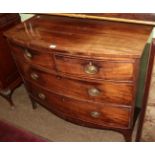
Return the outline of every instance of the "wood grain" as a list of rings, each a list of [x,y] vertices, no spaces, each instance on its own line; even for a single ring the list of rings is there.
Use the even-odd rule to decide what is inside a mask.
[[[86,100],[95,102],[99,102],[110,103],[119,105],[130,106],[133,104],[133,99],[135,94],[134,85],[130,83],[114,82],[103,81],[99,82],[95,81],[94,82],[83,80],[74,80],[57,75],[52,74],[41,70],[26,64],[22,62],[17,61],[17,64],[22,74],[24,79],[30,81],[43,87],[52,92],[55,92],[59,94],[82,100]],[[95,96],[93,96],[89,95],[88,91],[93,88],[97,89],[100,91],[99,95]],[[32,74],[38,75],[36,79],[31,78]]]
[[[77,118],[91,123],[95,123],[106,126],[114,126],[124,128],[128,128],[130,123],[129,124],[129,120],[130,112],[131,114],[130,108],[120,108],[107,105],[99,104],[96,105],[96,104],[89,102],[83,102],[78,100],[72,99],[62,96],[57,95],[46,91],[35,85],[33,85],[29,83],[29,84],[26,85],[29,91],[33,96],[34,97],[45,106],[49,108],[50,108],[50,110],[56,109],[58,110],[65,115],[66,114],[75,119]],[[101,113],[101,114],[98,118],[94,118],[89,114],[94,111],[96,111]],[[42,100],[38,96],[39,93],[43,93],[46,97],[46,98]]]
[[[43,52],[37,51],[30,49],[29,49],[22,47],[12,44],[10,45],[14,54],[13,54],[15,59],[19,59],[20,61],[28,63],[37,65],[45,68],[52,69],[54,66],[53,61],[52,54],[51,54],[47,52]],[[26,55],[27,51],[32,57],[30,58],[26,56]]]
[[[113,57],[128,57],[137,58],[141,57],[144,46],[152,30],[152,26],[136,25],[122,23],[103,21],[99,21],[87,19],[84,20],[65,17],[49,16],[37,16],[7,32],[5,35],[13,41],[28,47],[38,48],[38,47],[50,50],[50,45],[56,45],[55,50],[64,51],[68,53],[85,55],[86,53],[90,56],[98,56],[111,57],[113,54]]]
[[[63,73],[72,75],[77,76],[83,76],[87,78],[100,79],[108,80],[133,81],[135,77],[134,72],[134,60],[110,61],[106,61],[91,59],[81,59],[78,57],[68,57],[64,55],[55,55],[56,67],[58,71],[59,72],[63,72]],[[98,71],[94,74],[92,75],[85,72],[85,67],[90,64],[88,63],[92,63],[92,65],[96,67]]]
[[[37,101],[55,114],[65,119],[77,124],[95,128],[109,129],[116,130],[122,133],[127,141],[131,141],[132,131],[134,126],[135,106],[135,102],[140,65],[141,59],[144,53],[143,51],[153,27],[144,25],[124,23],[108,21],[101,21],[90,19],[71,18],[67,17],[52,15],[53,16],[39,15],[34,17],[6,32],[5,35],[11,43],[12,53],[14,56],[16,63],[21,74],[34,108],[36,107],[35,101]]]

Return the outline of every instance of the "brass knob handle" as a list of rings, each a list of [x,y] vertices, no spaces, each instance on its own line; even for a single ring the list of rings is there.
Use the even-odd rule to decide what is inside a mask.
[[[32,59],[32,57],[33,57],[31,53],[26,49],[24,55],[25,58],[28,59]]]
[[[90,63],[86,65],[84,69],[85,71],[85,73],[90,74],[96,74],[98,72],[98,68],[94,65],[93,64],[92,62],[88,62]]]
[[[60,76],[55,77],[59,80],[61,80],[63,78]]]
[[[101,113],[96,111],[94,111],[90,113],[91,117],[96,118],[100,117]]]
[[[43,93],[39,93],[38,96],[40,99],[45,100],[46,98],[46,97]]]
[[[100,90],[96,88],[92,88],[88,89],[88,94],[91,96],[99,96],[100,94]]]
[[[36,80],[40,77],[35,73],[31,73],[31,78],[34,80]]]

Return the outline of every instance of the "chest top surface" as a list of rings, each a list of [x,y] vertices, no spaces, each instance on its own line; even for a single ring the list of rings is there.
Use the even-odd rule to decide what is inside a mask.
[[[121,57],[140,58],[142,54],[147,41],[152,31],[152,26],[134,24],[115,22],[106,21],[102,21],[87,19],[82,19],[57,16],[40,15],[34,17],[6,32],[5,34],[8,38],[14,42],[22,45],[28,47],[34,47],[32,48],[38,47],[43,48],[49,51],[56,50],[61,51],[72,54],[77,54],[94,56]]]

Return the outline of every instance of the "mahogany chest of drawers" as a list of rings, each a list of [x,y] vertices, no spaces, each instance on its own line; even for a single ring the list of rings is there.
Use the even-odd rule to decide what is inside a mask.
[[[0,14],[0,95],[6,98],[10,103],[13,107],[13,103],[11,99],[11,95],[14,89],[21,83],[21,79],[18,73],[15,63],[13,59],[8,45],[6,40],[3,35],[4,31],[6,31],[10,28],[20,23],[20,18],[19,14],[15,14],[3,13],[4,14]]]
[[[36,101],[60,117],[77,124],[94,128],[107,129],[111,129],[122,133],[127,141],[131,140],[132,132],[134,121],[136,98],[138,87],[138,80],[140,72],[140,66],[144,53],[149,53],[149,51],[144,52],[145,45],[152,30],[151,26],[112,22],[108,21],[100,21],[88,19],[78,19],[66,17],[41,15],[42,16],[36,16],[17,26],[10,30],[5,34],[9,41],[15,61],[20,72],[28,92],[34,108],[36,107]]]

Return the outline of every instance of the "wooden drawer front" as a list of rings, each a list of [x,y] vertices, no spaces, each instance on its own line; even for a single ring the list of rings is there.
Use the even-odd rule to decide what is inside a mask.
[[[73,58],[65,56],[59,55],[55,55],[56,66],[58,71],[61,72],[68,74],[76,75],[79,76],[83,76],[87,78],[95,78],[109,80],[134,80],[134,64],[133,62],[109,61],[100,61],[83,59],[75,58],[75,57]]]
[[[27,79],[32,82],[40,85],[53,92],[56,92],[60,94],[79,99],[92,101],[97,102],[103,102],[117,104],[127,105],[131,105],[133,100],[134,92],[134,87],[132,84],[122,83],[106,82],[108,81],[100,82],[90,82],[78,80],[74,80],[63,77],[58,76],[44,72],[29,66],[22,63],[23,64],[18,66],[22,66],[22,72],[24,76]]]
[[[40,52],[32,50],[31,50],[24,48],[18,46],[18,47],[14,45],[12,45],[13,54],[15,58],[15,59],[19,59],[20,61],[27,62],[32,64],[41,66],[49,69],[53,69],[54,67],[53,61],[52,54],[50,54],[46,52]]]
[[[128,128],[130,123],[129,120],[131,113],[131,109],[129,108],[117,107],[111,106],[104,104],[96,104],[89,102],[85,102],[69,98],[54,94],[51,93],[44,90],[39,87],[33,86],[35,85],[28,84],[27,87],[30,92],[32,95],[34,97],[41,103],[48,108],[50,108],[52,110],[56,109],[63,113],[68,115],[73,118],[78,119],[89,122],[105,126],[111,126],[124,128]]]

